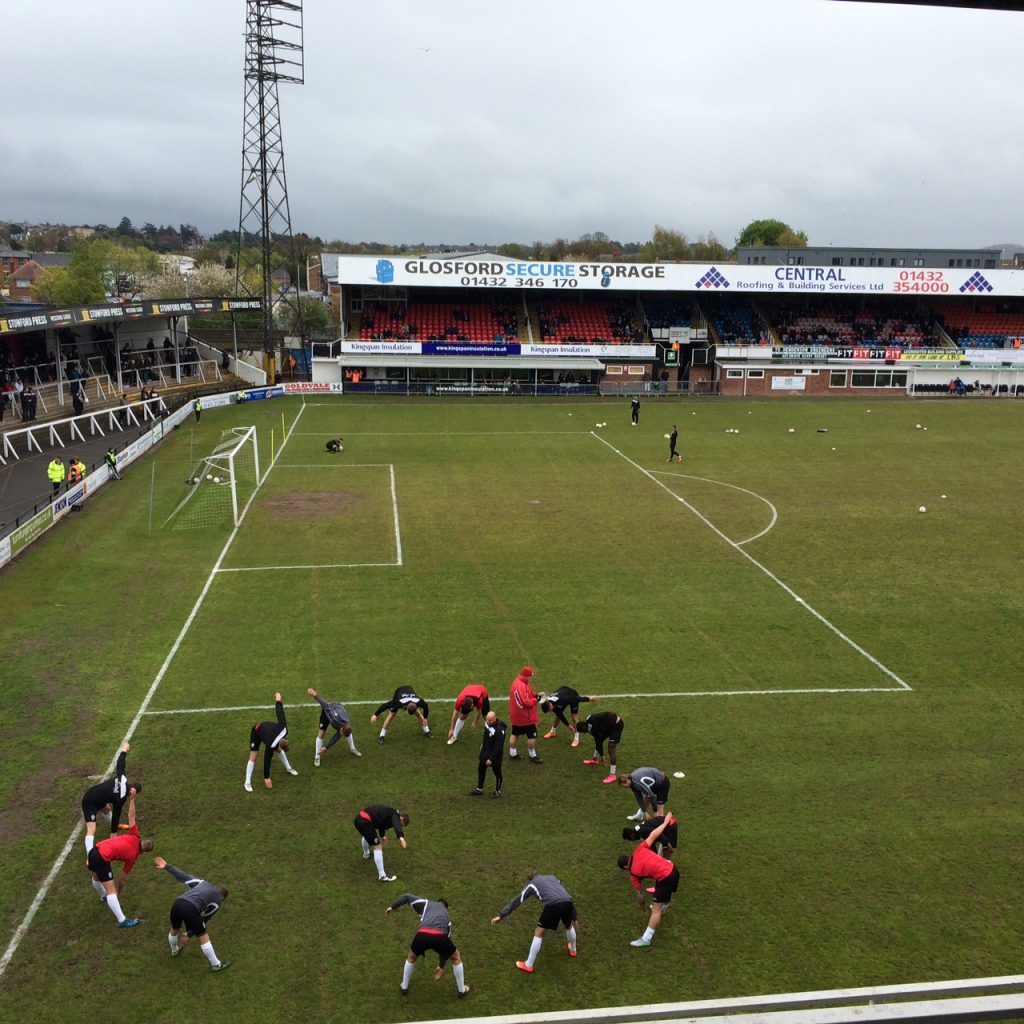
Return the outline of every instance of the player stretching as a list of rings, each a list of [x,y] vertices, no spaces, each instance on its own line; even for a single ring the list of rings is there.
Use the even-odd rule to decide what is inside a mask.
[[[609,785],[616,781],[617,773],[616,759],[617,755],[617,747],[621,739],[624,723],[620,716],[612,712],[601,712],[590,715],[585,721],[578,724],[579,733],[589,733],[595,741],[595,752],[593,756],[584,760],[583,765],[602,765],[604,761],[604,741],[608,741],[609,774],[602,780],[604,784]]]
[[[270,772],[272,756],[275,752],[289,774],[297,777],[298,773],[290,764],[287,755],[289,744],[286,738],[288,731],[281,695],[278,691],[275,696],[276,722],[261,722],[252,727],[250,735],[250,752],[248,760],[244,787],[247,792],[252,792],[253,788],[251,781],[260,746],[264,745],[263,779],[267,789],[273,788]]]
[[[470,714],[476,709],[476,716],[471,727],[475,729],[482,717],[487,715],[490,710],[490,704],[487,690],[484,686],[477,684],[472,684],[463,688],[456,700],[448,736],[448,746],[455,743]]]
[[[321,710],[318,735],[315,742],[315,751],[314,766],[320,766],[322,752],[331,748],[343,735],[346,739],[351,753],[358,757],[363,756],[356,748],[349,716],[344,704],[328,702],[318,695],[315,689],[309,688],[306,693],[320,704]],[[328,727],[336,729],[335,735],[325,745],[323,741]]]
[[[140,918],[127,918],[121,909],[119,897],[126,879],[140,854],[153,850],[153,840],[140,838],[136,822],[134,794],[129,793],[128,816],[129,825],[118,834],[95,844],[87,855],[87,865],[93,873],[93,886],[114,915],[120,928],[133,928],[140,924]],[[115,885],[111,864],[116,861],[124,863],[120,880]]]
[[[394,882],[398,876],[388,876],[384,867],[382,846],[387,840],[385,833],[388,828],[393,828],[400,844],[403,849],[408,848],[403,829],[409,824],[409,815],[387,805],[370,805],[358,813],[354,820],[354,826],[360,835],[364,859],[369,859],[372,854],[380,882]]]
[[[404,893],[386,908],[386,915],[407,904],[420,917],[420,926],[412,940],[403,970],[403,977],[400,989],[402,995],[407,997],[417,958],[432,950],[438,953],[439,965],[435,972],[434,980],[438,981],[443,976],[444,968],[449,959],[452,963],[459,999],[464,998],[470,991],[464,980],[464,967],[460,952],[451,940],[452,924],[446,900],[434,901]]]
[[[666,819],[660,815],[622,829],[622,838],[627,841],[634,842],[645,840],[650,836],[652,832],[664,823]],[[674,818],[666,827],[660,836],[660,840],[656,846],[655,852],[667,859],[671,858],[678,844],[678,832],[677,823]]]
[[[130,794],[136,794],[141,791],[141,783],[129,784],[126,774],[126,756],[129,750],[129,744],[125,743],[121,748],[117,759],[114,778],[105,781],[88,789],[83,796],[81,804],[86,830],[84,842],[87,855],[95,844],[96,818],[107,806],[111,807],[110,822],[111,834],[117,833],[120,823],[120,817],[124,803]]]
[[[626,816],[631,820],[642,820],[646,814],[664,815],[664,809],[670,786],[669,780],[665,773],[654,767],[640,767],[628,775],[619,776],[617,780],[620,787],[631,789],[638,803],[638,810],[632,815]]]
[[[546,929],[557,928],[560,921],[566,929],[567,946],[570,957],[575,958],[577,954],[577,912],[571,896],[554,875],[541,875],[531,871],[526,885],[519,895],[515,897],[491,920],[491,925],[496,924],[509,915],[528,898],[535,897],[542,901],[543,907],[526,961],[516,961],[516,967],[527,973],[533,973],[536,959],[540,951]]]
[[[652,848],[669,826],[676,823],[671,814],[666,814],[665,820],[638,845],[631,856],[621,855],[618,859],[618,867],[631,873],[630,881],[635,890],[638,903],[643,906],[642,880],[652,878],[655,883],[650,916],[644,935],[629,944],[634,947],[646,947],[650,946],[660,922],[663,910],[670,903],[673,893],[678,889],[679,869],[670,861],[654,852]]]
[[[228,890],[185,872],[168,863],[164,858],[158,856],[153,859],[156,869],[166,871],[188,887],[188,891],[177,898],[172,905],[170,916],[171,931],[167,934],[172,958],[178,956],[191,937],[199,937],[202,951],[215,973],[231,967],[231,961],[221,961],[215,953],[211,939],[207,931],[207,922],[217,913],[228,896]]]
[[[382,704],[371,717],[371,723],[376,723],[380,715],[386,710],[388,714],[381,729],[378,742],[383,745],[390,726],[394,720],[399,710],[404,709],[411,715],[415,715],[418,719],[425,737],[432,738],[428,722],[429,708],[428,703],[420,698],[410,686],[400,686],[395,691],[391,700]]]
[[[580,703],[596,702],[598,698],[590,696],[581,696],[574,688],[564,686],[559,688],[549,695],[541,696],[540,709],[546,714],[554,711],[556,720],[552,723],[548,732],[542,737],[546,740],[555,738],[557,727],[559,721],[570,729],[570,724],[565,717],[565,709],[568,708],[572,722],[573,739],[571,743],[572,748],[578,747],[580,741],[578,712]]]

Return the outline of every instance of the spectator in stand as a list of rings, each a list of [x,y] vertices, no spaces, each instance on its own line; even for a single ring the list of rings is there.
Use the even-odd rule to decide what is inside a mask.
[[[5,389],[0,389],[0,422],[3,422],[6,410],[10,402],[10,397],[8,391]]]
[[[80,382],[76,380],[71,385],[71,397],[75,417],[84,414],[84,394]]]

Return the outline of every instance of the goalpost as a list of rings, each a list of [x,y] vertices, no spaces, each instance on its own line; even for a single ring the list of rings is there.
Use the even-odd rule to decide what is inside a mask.
[[[241,514],[260,481],[259,456],[256,426],[232,428],[223,432],[212,453],[200,459],[198,463],[190,468],[185,493],[162,525],[174,529],[191,529],[230,523],[235,526],[240,525]]]

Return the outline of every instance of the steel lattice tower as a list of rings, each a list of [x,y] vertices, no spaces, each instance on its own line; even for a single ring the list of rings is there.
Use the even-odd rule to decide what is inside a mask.
[[[242,172],[236,277],[237,294],[263,298],[262,340],[265,353],[274,353],[281,335],[274,321],[275,292],[271,254],[275,243],[285,242],[296,277],[293,291],[281,301],[292,301],[299,314],[299,270],[294,255],[278,94],[278,82],[303,84],[304,76],[302,0],[246,0],[247,7]]]

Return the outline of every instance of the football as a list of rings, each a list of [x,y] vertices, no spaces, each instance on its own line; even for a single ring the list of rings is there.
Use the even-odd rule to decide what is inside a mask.
[[[221,478],[218,476],[213,476],[212,479],[215,484],[217,484],[221,483]]]

